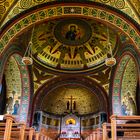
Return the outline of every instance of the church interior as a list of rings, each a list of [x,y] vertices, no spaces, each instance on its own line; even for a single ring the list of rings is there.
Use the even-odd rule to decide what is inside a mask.
[[[0,140],[140,140],[140,0],[0,0]]]

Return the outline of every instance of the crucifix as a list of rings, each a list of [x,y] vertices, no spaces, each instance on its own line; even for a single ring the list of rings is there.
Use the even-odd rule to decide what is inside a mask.
[[[70,110],[71,114],[73,110],[76,110],[76,102],[77,101],[73,100],[77,98],[73,98],[72,95],[70,98],[66,98],[70,100],[70,103],[68,100],[67,105],[67,110]]]

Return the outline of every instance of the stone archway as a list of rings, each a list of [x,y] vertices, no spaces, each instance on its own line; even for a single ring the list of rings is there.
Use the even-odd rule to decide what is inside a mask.
[[[19,76],[16,76],[20,78],[19,79],[19,80],[14,82],[21,82],[16,84],[18,84],[20,88],[20,90],[16,91],[21,93],[19,93],[20,101],[20,109],[18,114],[17,117],[18,120],[23,121],[27,123],[29,120],[28,115],[30,99],[30,82],[29,71],[28,67],[22,64],[21,59],[22,61],[22,55],[21,57],[20,52],[17,48],[19,47],[15,46],[11,46],[13,47],[9,48],[3,56],[2,59],[0,66],[0,76],[2,77],[5,71],[5,69],[8,59],[10,59],[11,56],[16,65],[16,68],[18,72]],[[11,93],[12,88],[14,89],[12,90],[16,90],[13,88],[15,87],[11,87],[11,90],[9,92]],[[10,69],[7,69],[7,71],[10,71]],[[15,77],[16,75],[16,74],[15,72]],[[18,101],[18,96],[17,99]],[[10,86],[9,84],[8,86]],[[14,71],[14,68],[13,69]]]

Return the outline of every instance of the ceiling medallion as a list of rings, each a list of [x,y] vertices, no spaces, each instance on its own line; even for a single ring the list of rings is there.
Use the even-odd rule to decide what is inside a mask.
[[[87,25],[89,24],[83,20],[72,19],[70,20],[63,20],[58,23],[55,27],[54,30],[54,34],[57,40],[64,44],[64,45],[68,45],[72,46],[81,45],[89,40],[92,34],[92,30],[90,26],[91,25]]]

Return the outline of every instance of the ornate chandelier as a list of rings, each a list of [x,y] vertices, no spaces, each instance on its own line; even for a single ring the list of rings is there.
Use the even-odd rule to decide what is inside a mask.
[[[111,56],[106,58],[105,61],[105,65],[108,66],[112,67],[113,66],[116,64],[116,59],[113,57],[112,50],[111,44],[112,45],[110,42],[109,33],[108,26],[107,28],[107,36],[108,34],[107,44],[110,50],[110,54]]]
[[[34,30],[34,26],[31,34],[31,38],[29,42],[26,50],[24,55],[22,59],[22,63],[25,65],[32,65],[33,64],[32,53],[32,47],[33,43],[32,42],[32,38]]]

